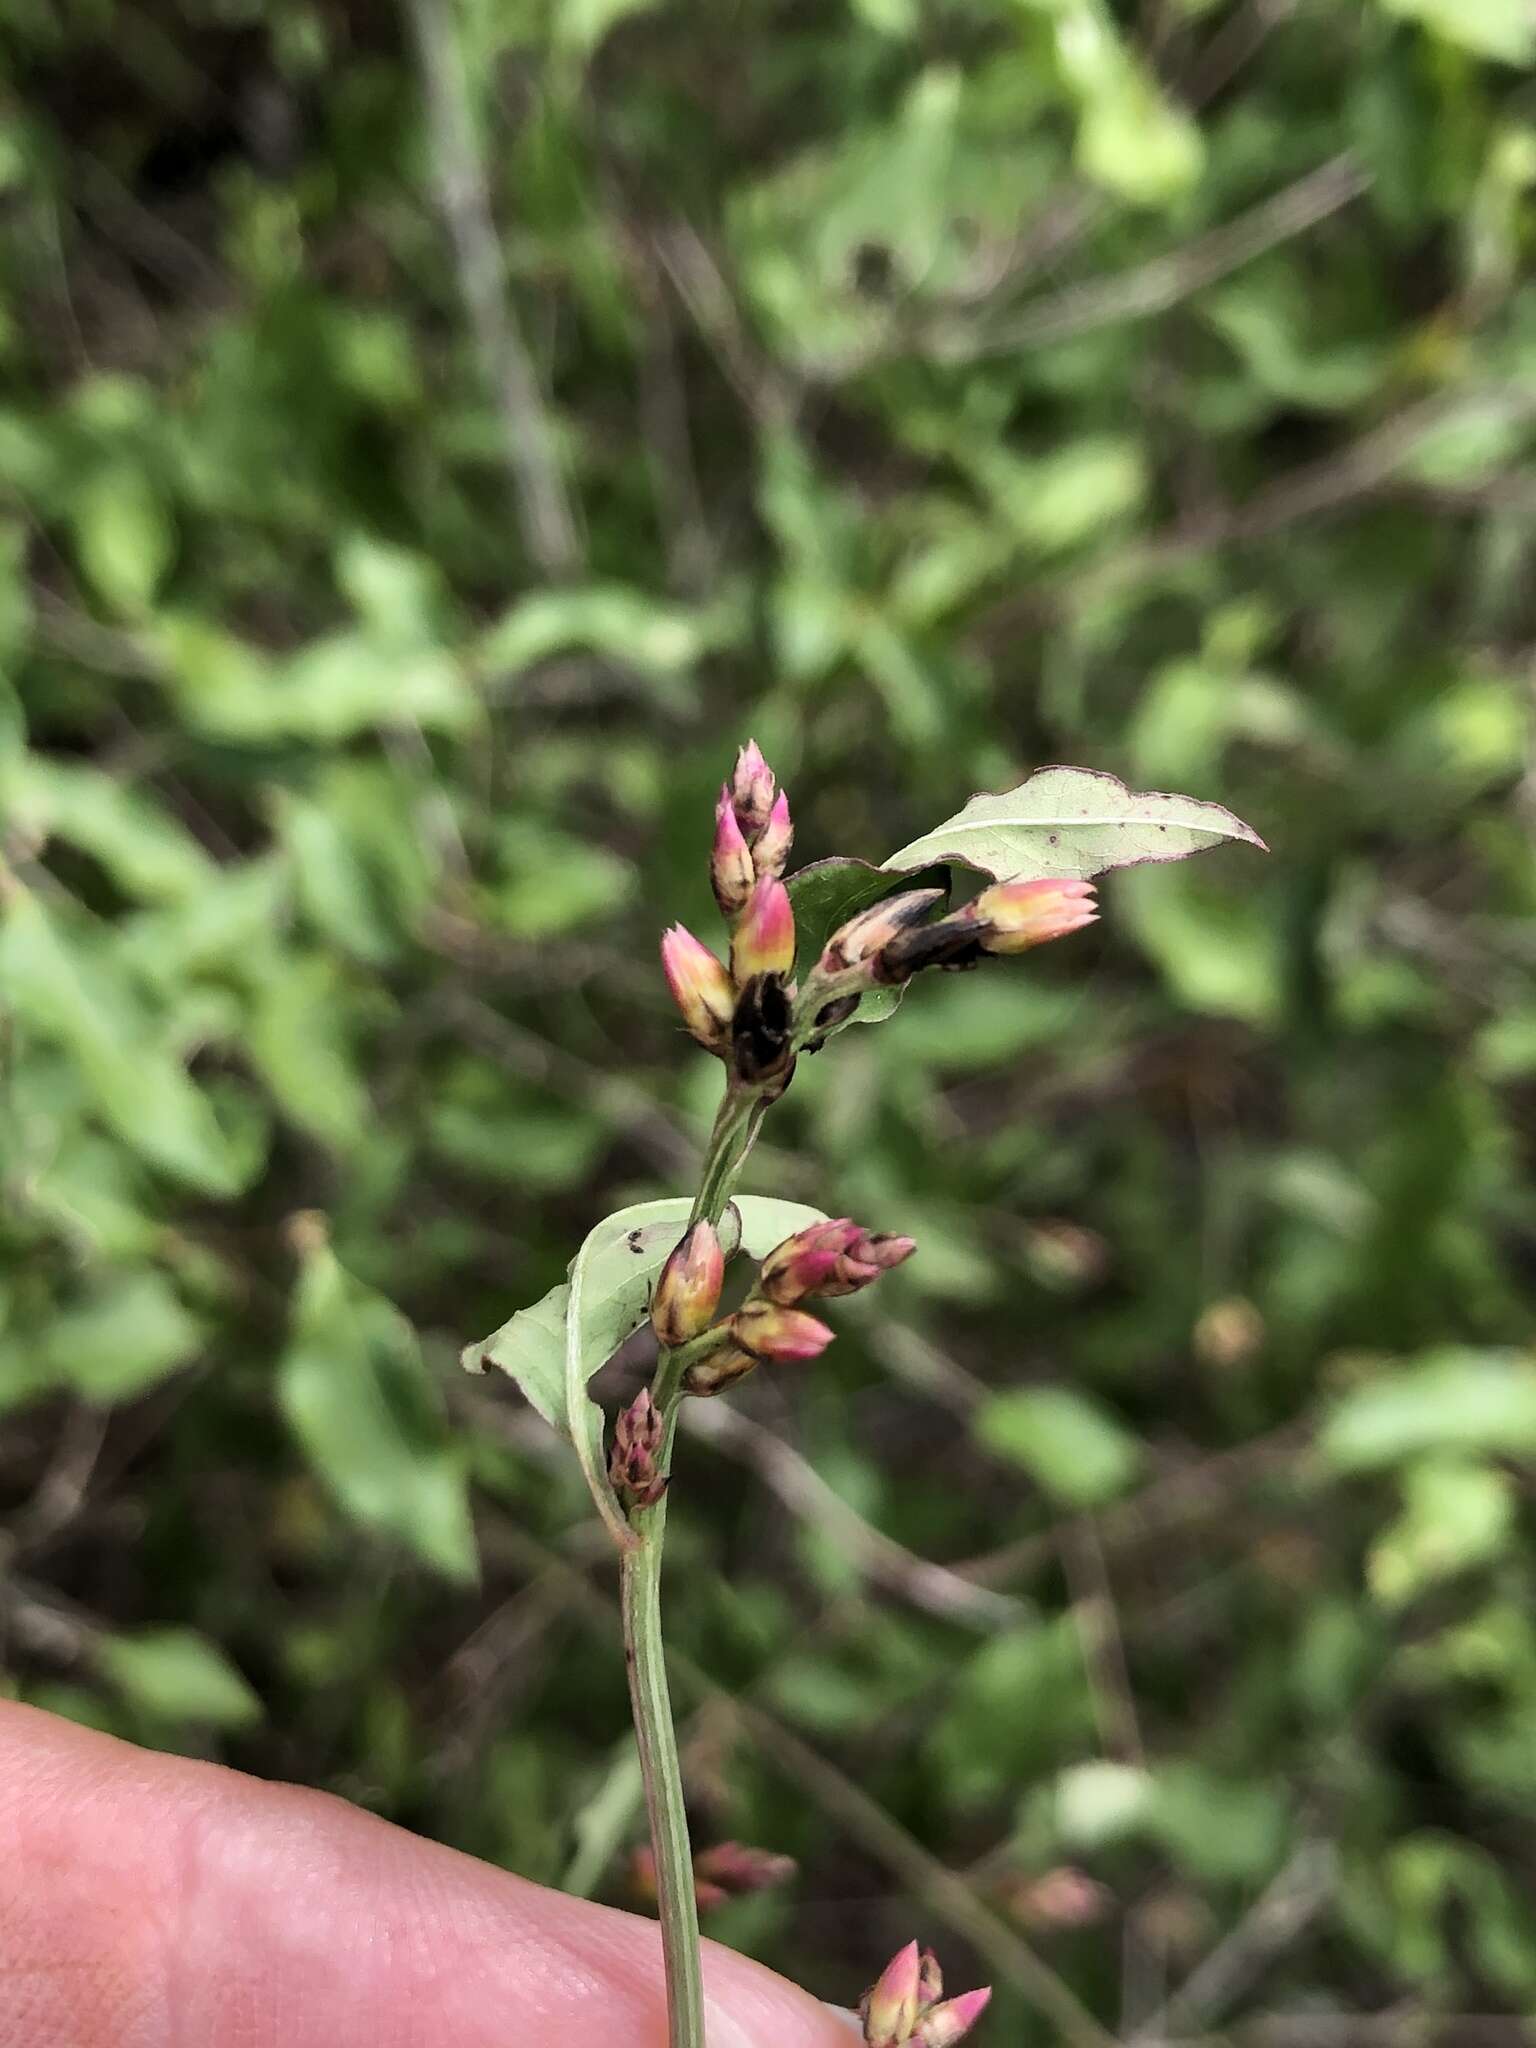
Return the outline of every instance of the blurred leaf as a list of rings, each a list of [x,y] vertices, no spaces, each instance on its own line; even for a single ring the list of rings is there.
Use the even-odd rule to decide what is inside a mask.
[[[1338,1472],[1356,1472],[1388,1467],[1428,1453],[1459,1450],[1526,1455],[1536,1451],[1536,1360],[1517,1353],[1448,1348],[1433,1352],[1355,1388],[1335,1402],[1322,1421],[1318,1442],[1321,1457]]]
[[[1141,1460],[1137,1443],[1104,1409],[1081,1393],[1063,1388],[1018,1388],[990,1395],[976,1410],[973,1426],[977,1440],[987,1449],[1024,1467],[1053,1498],[1072,1507],[1096,1506],[1124,1491],[1135,1477]]]
[[[106,954],[58,931],[33,893],[18,889],[11,892],[0,928],[0,980],[21,1023],[62,1046],[78,1064],[100,1112],[125,1141],[160,1169],[214,1193],[233,1194],[244,1181],[245,1169],[205,1099],[154,1034],[139,1005]]]
[[[182,825],[157,803],[90,767],[35,755],[22,755],[7,768],[0,763],[0,796],[13,827],[42,839],[62,837],[94,856],[126,893],[145,901],[181,902],[209,886],[215,878],[214,865]]]
[[[1257,1884],[1273,1873],[1287,1846],[1287,1802],[1281,1790],[1266,1778],[1241,1779],[1219,1774],[1196,1763],[1179,1763],[1159,1768],[1149,1812],[1151,1827],[1174,1859],[1198,1878],[1223,1883]]]
[[[1506,1549],[1514,1532],[1516,1500],[1510,1476],[1488,1466],[1452,1458],[1429,1458],[1411,1463],[1403,1477],[1404,1511],[1374,1542],[1367,1563],[1367,1579],[1375,1598],[1389,1606],[1402,1606],[1432,1584],[1496,1557]]]
[[[1481,55],[1515,65],[1529,64],[1536,56],[1536,22],[1524,0],[1378,0],[1387,13],[1418,22],[1445,39]]]
[[[401,1540],[450,1578],[472,1580],[478,1567],[462,1456],[449,1440],[411,1328],[389,1302],[355,1282],[341,1267],[314,1218],[305,1218],[299,1231],[301,1262],[288,1341],[278,1367],[278,1393],[284,1411],[311,1461],[350,1515]]]
[[[81,567],[99,594],[118,610],[131,614],[143,610],[155,596],[169,567],[176,543],[167,508],[142,467],[113,463],[102,468],[80,488],[71,509]]]
[[[85,1300],[61,1311],[50,1323],[40,1351],[54,1382],[73,1387],[89,1399],[104,1402],[134,1398],[187,1362],[200,1350],[204,1335],[203,1326],[186,1311],[172,1286],[152,1268],[102,1273]]]
[[[259,978],[253,991],[245,1035],[251,1056],[281,1106],[303,1128],[341,1152],[353,1151],[365,1138],[371,1119],[370,1104],[339,1020],[345,1015],[345,985],[329,958],[290,952],[279,967]]]
[[[104,1676],[130,1704],[156,1720],[238,1730],[262,1720],[264,1710],[260,1699],[217,1646],[191,1629],[170,1628],[102,1638],[95,1651]]]
[[[500,923],[522,939],[546,938],[615,913],[634,895],[637,879],[633,865],[605,848],[528,821],[510,820],[498,831],[498,848],[508,874],[495,890],[495,905]]]
[[[1145,1769],[1106,1758],[1078,1764],[1059,1774],[1054,1785],[1055,1820],[1061,1842],[1078,1850],[1094,1851],[1135,1831],[1146,1818],[1154,1798],[1154,1781]]]

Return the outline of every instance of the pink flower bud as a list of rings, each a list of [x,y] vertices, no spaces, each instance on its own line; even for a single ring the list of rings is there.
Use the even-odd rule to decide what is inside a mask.
[[[660,1414],[655,1407],[648,1389],[643,1389],[631,1405],[616,1417],[608,1472],[616,1494],[627,1509],[634,1510],[655,1505],[665,1493],[668,1481],[660,1466],[664,1432]]]
[[[715,898],[723,915],[732,919],[744,908],[751,894],[755,877],[753,854],[747,844],[726,790],[722,791],[716,814],[717,825],[711,858],[711,880]]]
[[[690,1033],[707,1049],[723,1056],[729,1044],[736,997],[732,981],[724,966],[710,950],[680,924],[669,929],[660,943],[663,965],[671,991]]]
[[[716,1231],[709,1221],[701,1218],[689,1229],[667,1259],[657,1283],[651,1304],[651,1320],[661,1346],[674,1349],[703,1332],[714,1318],[723,1286],[724,1258]]]
[[[921,1959],[917,1942],[913,1940],[897,1953],[859,2004],[867,2048],[903,2048],[912,2038],[920,2012]]]
[[[855,917],[832,934],[818,962],[818,973],[830,977],[867,962],[899,933],[919,922],[944,894],[942,888],[909,891],[890,896]]]
[[[840,1259],[861,1234],[860,1227],[847,1218],[830,1220],[806,1227],[775,1247],[762,1262],[756,1290],[768,1300],[779,1306],[791,1306],[807,1295],[821,1291],[827,1281],[833,1277]]]
[[[775,799],[767,823],[750,851],[757,876],[779,878],[784,873],[793,839],[793,827],[787,797],[781,790]]]
[[[886,1233],[870,1233],[846,1218],[809,1226],[772,1250],[762,1265],[756,1291],[775,1304],[789,1306],[809,1295],[841,1296],[853,1293],[877,1279],[880,1273],[904,1261],[916,1249],[915,1240]]]
[[[756,1299],[748,1301],[731,1320],[732,1339],[756,1358],[790,1362],[804,1361],[819,1355],[832,1340],[834,1334],[828,1326],[803,1311]]]
[[[914,2039],[925,2048],[951,2048],[970,2032],[990,2001],[991,1993],[990,1986],[958,1996],[927,2011],[918,2022]]]
[[[839,1261],[831,1281],[820,1288],[820,1292],[829,1297],[851,1294],[872,1283],[882,1273],[905,1261],[917,1250],[915,1239],[890,1233],[872,1233],[861,1231]]]
[[[765,876],[756,883],[734,932],[731,945],[731,971],[738,988],[759,974],[789,975],[794,965],[795,935],[793,912],[787,890],[779,880]]]
[[[774,805],[776,781],[755,740],[751,740],[739,751],[730,786],[730,796],[741,830],[749,846],[754,844],[769,822]]]
[[[962,914],[969,922],[988,928],[978,935],[984,952],[1010,955],[1071,933],[1096,921],[1095,889],[1091,881],[1047,879],[996,884],[981,893]]]

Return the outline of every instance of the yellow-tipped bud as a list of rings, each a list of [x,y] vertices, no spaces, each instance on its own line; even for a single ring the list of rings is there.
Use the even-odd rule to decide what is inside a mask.
[[[861,2002],[860,2008],[867,2048],[903,2048],[912,2038],[920,2011],[920,1954],[917,1942],[913,1940],[897,1953]]]
[[[994,954],[1013,954],[1076,931],[1097,920],[1094,885],[1089,881],[1047,878],[1031,881],[998,883],[979,894],[963,913],[970,922],[987,929],[980,935],[983,951]]]
[[[793,827],[787,797],[781,790],[775,799],[767,822],[751,849],[756,876],[778,878],[784,873],[793,839]]]
[[[711,882],[717,903],[724,917],[735,918],[745,906],[751,894],[756,876],[753,854],[747,843],[726,789],[722,790],[716,813],[716,832],[711,857]]]
[[[662,963],[674,998],[690,1033],[708,1050],[723,1056],[729,1045],[736,995],[732,980],[725,967],[706,946],[679,924],[669,929],[661,941]]]
[[[659,1343],[673,1349],[703,1332],[713,1320],[723,1287],[724,1258],[716,1231],[706,1218],[693,1224],[667,1259],[657,1283],[652,1301],[651,1318]]]
[[[793,912],[787,890],[775,877],[764,877],[757,882],[733,934],[731,948],[731,971],[738,989],[756,975],[767,974],[786,976],[793,970],[795,950],[795,930]]]

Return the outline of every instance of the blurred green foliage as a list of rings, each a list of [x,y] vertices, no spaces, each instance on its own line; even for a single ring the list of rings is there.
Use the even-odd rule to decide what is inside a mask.
[[[12,0],[0,141],[1,1486],[7,1683],[20,1695],[140,1737],[323,1784],[541,1879],[614,1892],[638,1824],[607,1558],[573,1463],[507,1385],[458,1375],[457,1347],[545,1293],[605,1209],[687,1189],[716,1084],[669,1014],[653,942],[673,917],[710,929],[704,858],[713,786],[750,730],[792,789],[801,855],[883,856],[983,789],[1062,759],[1228,802],[1277,848],[1110,878],[1100,930],[1023,962],[940,982],[802,1067],[747,1184],[916,1234],[923,1248],[810,1372],[758,1375],[733,1424],[684,1445],[669,1610],[678,1650],[739,1705],[695,1691],[686,1742],[700,1839],[736,1834],[801,1859],[793,1890],[729,1908],[721,1932],[843,1998],[920,1922],[961,1982],[972,1938],[999,1984],[997,2040],[1049,2040],[1015,1944],[1029,1940],[1104,2024],[1198,2033],[1268,2012],[1529,2012],[1536,2001],[1536,1589],[1531,1558],[1536,918],[1530,714],[1536,438],[1536,18],[1523,0],[851,0],[839,5],[407,0],[403,12],[326,0]],[[971,1880],[978,1918],[924,1903],[880,1816]],[[1178,2003],[1187,1973],[1234,1932],[1246,1967]]]

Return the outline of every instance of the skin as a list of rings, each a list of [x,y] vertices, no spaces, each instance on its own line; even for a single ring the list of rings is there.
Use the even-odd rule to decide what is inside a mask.
[[[664,2048],[666,2034],[658,1937],[651,1922],[553,1893],[389,1825],[326,1794],[258,1782],[225,1768],[151,1753],[14,1703],[0,1703],[0,2048]],[[710,2048],[851,2048],[846,2020],[751,1961],[706,1943]]]

